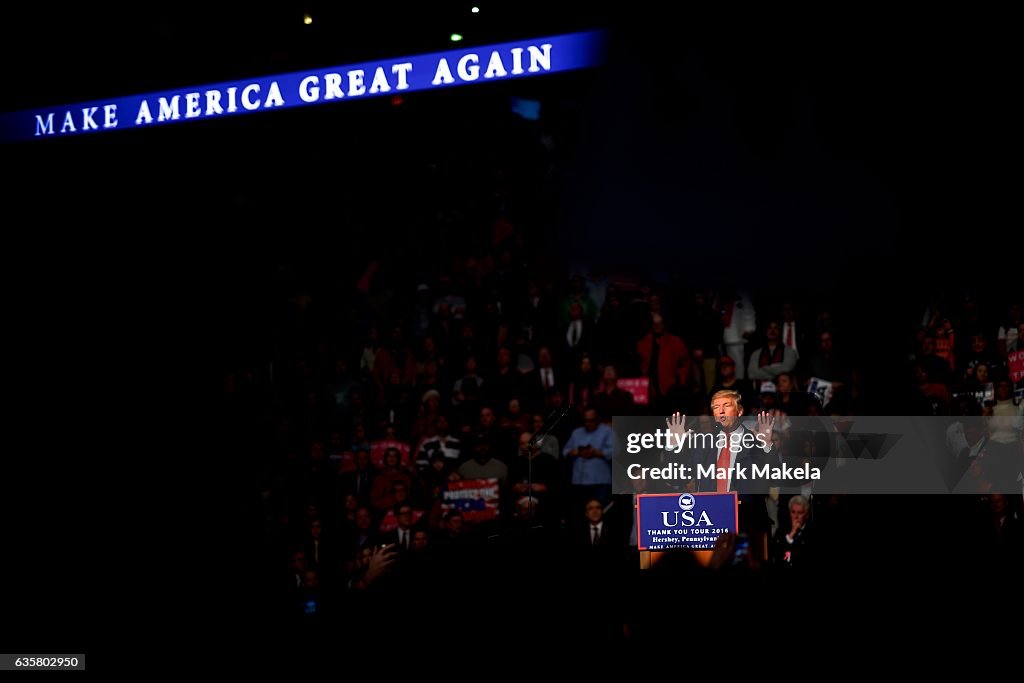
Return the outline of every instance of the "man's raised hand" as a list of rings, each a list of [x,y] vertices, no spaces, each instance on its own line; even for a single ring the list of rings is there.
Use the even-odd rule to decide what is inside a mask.
[[[685,438],[685,435],[688,431],[685,426],[686,416],[678,412],[676,412],[666,419],[666,420],[670,433],[674,435],[678,443],[682,443]]]
[[[763,411],[757,415],[756,430],[756,434],[763,434],[765,447],[769,449],[772,445],[772,437],[774,425],[774,417],[767,412]]]

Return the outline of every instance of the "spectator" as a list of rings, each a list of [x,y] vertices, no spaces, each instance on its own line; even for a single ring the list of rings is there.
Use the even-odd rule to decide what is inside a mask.
[[[1001,357],[989,350],[988,339],[978,330],[970,335],[971,345],[970,350],[963,355],[961,366],[965,375],[972,374],[979,363],[986,365],[990,373],[996,376],[1001,376],[1005,371],[1005,366]]]
[[[440,453],[444,459],[454,465],[460,461],[462,453],[462,442],[456,437],[449,434],[449,421],[445,415],[438,415],[434,420],[434,436],[423,441],[417,453],[416,464],[417,470],[422,471],[428,468],[435,454]]]
[[[842,372],[835,355],[833,347],[833,338],[831,332],[825,331],[820,334],[817,352],[810,361],[807,368],[808,376],[817,378],[834,383],[843,379]],[[948,377],[949,368],[948,364],[943,364],[944,371]],[[785,372],[793,369],[788,368]]]
[[[513,367],[511,350],[502,346],[497,352],[495,372],[487,377],[482,393],[484,402],[494,406],[506,406],[511,399],[516,398],[522,395],[522,375]]]
[[[385,453],[383,470],[376,476],[371,489],[371,501],[374,507],[378,512],[382,512],[393,507],[395,503],[393,483],[397,481],[403,482],[407,490],[411,487],[412,483],[411,477],[407,470],[400,466],[399,453],[396,448],[388,448]]]
[[[294,550],[291,555],[289,565],[291,578],[290,585],[296,591],[300,590],[304,585],[305,575],[307,568],[305,550]]]
[[[418,443],[427,438],[433,437],[436,420],[441,415],[441,394],[436,390],[431,389],[423,394],[416,417],[411,428],[411,434],[413,441]]]
[[[688,377],[689,359],[688,351],[682,339],[666,331],[663,319],[656,315],[652,320],[650,332],[637,343],[637,351],[641,364],[641,373],[649,378],[652,410],[663,402],[664,398],[676,383],[680,381],[685,385]]]
[[[365,375],[370,376],[374,375],[377,355],[380,350],[379,336],[377,326],[375,325],[369,325],[363,345],[360,360],[360,369]]]
[[[950,377],[949,366],[946,361],[935,354],[935,336],[926,334],[921,338],[921,349],[916,356],[915,360],[924,367],[926,373],[930,381],[940,384],[944,384],[948,382]],[[831,336],[829,335],[828,339],[829,349],[831,344]],[[809,370],[812,374],[814,370]]]
[[[448,552],[453,552],[465,546],[469,540],[465,530],[464,519],[462,513],[456,510],[448,512],[443,518],[439,534],[435,540],[437,545],[441,547]]]
[[[716,378],[716,361],[720,356],[720,348],[722,340],[722,318],[712,307],[707,295],[703,290],[696,290],[693,295],[692,304],[684,315],[688,334],[684,335],[684,340],[695,362],[702,365],[703,391],[710,393]]]
[[[535,280],[531,280],[527,285],[526,299],[524,305],[523,328],[529,341],[544,344],[550,343],[550,335],[549,330],[555,326],[556,320],[556,312],[555,307],[549,295],[543,291],[540,285]]]
[[[777,393],[777,400],[778,408],[788,416],[802,416],[807,414],[807,395],[800,391],[800,386],[794,374],[789,372],[784,372],[777,375],[775,382]]]
[[[368,450],[358,450],[353,455],[354,469],[340,476],[339,480],[340,488],[343,493],[352,493],[359,501],[368,501],[371,494],[374,475],[374,471],[370,463],[370,454]]]
[[[765,344],[751,355],[747,375],[751,380],[773,381],[779,373],[793,371],[797,363],[797,354],[792,348],[783,344],[780,338],[781,328],[780,323],[775,320],[769,320],[765,330]],[[822,377],[827,380],[832,377]]]
[[[558,510],[554,502],[560,498],[560,470],[559,463],[541,450],[538,444],[530,445],[531,433],[524,431],[519,435],[519,456],[509,468],[508,481],[512,500],[517,500],[524,496],[532,496],[541,503],[548,517],[546,521],[550,523],[557,519]]]
[[[377,534],[373,512],[368,505],[360,505],[355,512],[353,525],[348,528],[348,550],[346,554],[348,558],[355,558],[360,550],[372,546]]]
[[[508,477],[508,468],[503,462],[492,457],[493,443],[493,436],[486,431],[479,431],[471,438],[472,458],[463,463],[458,469],[458,475],[464,479],[483,479],[494,478],[498,480],[499,486],[503,487]]]
[[[446,400],[447,393],[450,386],[444,382],[441,376],[439,361],[432,359],[425,362],[421,371],[417,372],[418,381],[413,394],[421,399],[430,391],[437,391],[442,405],[449,405],[450,399]]]
[[[612,528],[610,518],[606,519],[604,513],[605,503],[596,498],[585,501],[584,506],[584,520],[582,524],[577,523],[573,525],[577,530],[573,535],[573,540],[576,545],[587,548],[599,549],[623,545],[620,530]]]
[[[793,301],[786,301],[782,305],[781,341],[786,347],[791,348],[799,360],[801,348],[807,349],[809,345],[808,326],[798,319],[797,306]]]
[[[569,366],[575,366],[584,353],[590,350],[594,339],[593,323],[584,316],[583,306],[578,303],[573,303],[568,310],[568,319],[563,329],[560,357],[567,359]]]
[[[523,413],[518,399],[514,398],[508,401],[507,410],[501,417],[498,423],[499,429],[503,432],[512,431],[518,433],[528,428],[529,421],[529,417]]]
[[[380,542],[385,545],[391,545],[395,547],[400,557],[412,550],[413,540],[414,510],[411,502],[407,501],[396,504],[392,510],[396,522],[395,529],[382,533]]]
[[[583,414],[583,427],[575,429],[563,449],[563,453],[572,463],[571,488],[571,501],[575,501],[577,511],[587,499],[594,498],[606,502],[610,501],[611,487],[612,430],[609,426],[601,423],[597,411],[588,407]]]
[[[368,547],[361,550],[357,558],[354,570],[349,582],[349,588],[353,590],[368,590],[393,571],[393,567],[397,557],[397,551],[392,547],[386,547],[380,548]]]
[[[779,566],[789,568],[805,568],[813,565],[814,533],[810,526],[810,502],[804,495],[794,495],[788,500],[789,524],[784,527],[780,526],[774,540],[776,562]]]
[[[630,338],[626,309],[623,303],[622,294],[617,287],[609,287],[595,329],[595,340],[594,349],[597,362],[603,364],[607,363],[618,364],[627,362],[628,358],[634,354],[634,346]]]
[[[752,302],[748,294],[744,292],[739,292],[733,287],[726,287],[720,293],[716,302],[716,308],[720,314],[723,328],[722,343],[725,354],[731,357],[735,363],[737,379],[745,379],[746,359],[745,346],[747,341],[756,330],[756,313]]]
[[[748,412],[754,409],[755,394],[751,381],[746,379],[740,379],[737,375],[737,366],[732,356],[724,355],[718,359],[717,378],[711,389],[710,396],[724,390],[734,391],[741,395],[740,402]]]
[[[537,353],[537,367],[524,378],[524,393],[533,407],[543,404],[544,395],[547,391],[564,385],[561,370],[555,368],[553,359],[550,349],[546,346],[541,346]]]
[[[412,469],[412,456],[409,444],[398,438],[398,429],[394,423],[388,423],[384,426],[382,438],[372,443],[370,452],[372,465],[378,469],[383,469],[385,466],[384,457],[387,450],[392,448],[398,452],[400,467],[407,470]]]
[[[390,343],[378,350],[373,365],[373,372],[378,384],[391,383],[392,371],[397,371],[400,384],[413,386],[416,378],[415,359],[405,340],[401,325],[394,325],[391,329]]]
[[[455,380],[452,386],[452,404],[457,406],[464,401],[467,400],[464,394],[466,382],[472,381],[473,389],[480,391],[483,380],[478,373],[478,367],[475,355],[468,355],[464,362],[464,374],[459,378]]]
[[[561,457],[560,444],[558,436],[553,430],[549,433],[545,433],[545,429],[550,426],[547,422],[544,414],[540,413],[533,413],[531,417],[530,429],[532,434],[535,434],[540,440],[538,444],[542,453],[545,453],[552,457],[554,461],[559,461]]]
[[[618,375],[615,366],[608,364],[603,371],[601,388],[593,394],[592,404],[597,411],[603,422],[610,424],[614,415],[627,416],[632,415],[635,409],[635,401],[632,393],[618,387]]]
[[[1019,301],[1008,304],[1006,313],[996,333],[997,345],[997,351],[1003,359],[1009,352],[1020,349],[1020,335],[1024,327],[1024,320],[1022,320],[1021,307]]]
[[[587,292],[584,278],[579,275],[573,275],[570,280],[568,293],[561,303],[560,310],[560,321],[563,325],[572,320],[577,319],[585,321],[589,324],[593,324],[596,319],[597,307],[594,301]],[[579,306],[578,315],[574,318],[572,311],[574,306]]]
[[[518,431],[504,429],[499,425],[496,414],[492,408],[486,405],[480,408],[476,425],[470,425],[468,431],[486,435],[490,446],[490,455],[507,464],[515,455]]]
[[[571,404],[579,407],[590,405],[597,390],[600,385],[600,379],[593,365],[591,358],[588,353],[583,353],[580,358],[574,373],[570,379],[568,390],[568,399]]]
[[[791,423],[785,411],[778,407],[777,398],[777,388],[774,383],[765,381],[761,383],[760,398],[758,412],[764,412],[775,419],[775,431],[788,432],[791,427]]]

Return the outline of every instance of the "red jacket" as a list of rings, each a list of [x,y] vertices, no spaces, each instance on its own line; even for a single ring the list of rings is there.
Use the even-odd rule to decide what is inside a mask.
[[[664,396],[676,383],[687,384],[690,367],[690,361],[687,347],[681,338],[667,332],[662,335],[659,341],[660,348],[658,362],[658,381],[660,394]],[[648,375],[650,366],[653,346],[653,333],[649,333],[637,343],[637,352],[641,360],[641,369],[644,375]]]

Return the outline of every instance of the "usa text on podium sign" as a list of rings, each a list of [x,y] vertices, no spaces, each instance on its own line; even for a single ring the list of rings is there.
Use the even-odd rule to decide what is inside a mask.
[[[637,494],[637,519],[638,549],[658,551],[677,548],[696,549],[712,549],[719,535],[727,532],[736,533],[738,517],[738,498],[735,492],[719,493]]]

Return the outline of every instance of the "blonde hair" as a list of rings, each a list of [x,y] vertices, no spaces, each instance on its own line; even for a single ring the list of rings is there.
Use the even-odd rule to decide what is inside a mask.
[[[742,397],[740,393],[734,390],[724,389],[715,393],[711,398],[710,404],[713,404],[718,398],[732,399],[739,409],[742,405],[741,401]]]

